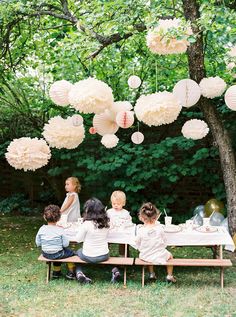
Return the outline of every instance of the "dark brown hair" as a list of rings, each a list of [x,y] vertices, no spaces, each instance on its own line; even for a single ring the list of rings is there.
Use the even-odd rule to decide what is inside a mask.
[[[159,217],[160,211],[156,208],[157,207],[150,202],[147,202],[142,205],[139,211],[139,219],[142,218],[147,221],[151,221],[157,219],[158,215]]]
[[[93,221],[95,225],[96,228],[100,229],[105,228],[109,228],[109,219],[106,212],[105,208],[101,201],[94,197],[85,202],[84,207],[84,218],[83,216],[84,221],[87,220]]]
[[[60,207],[56,205],[49,205],[45,207],[43,216],[46,221],[49,222],[55,223],[60,220],[61,215],[60,211]]]

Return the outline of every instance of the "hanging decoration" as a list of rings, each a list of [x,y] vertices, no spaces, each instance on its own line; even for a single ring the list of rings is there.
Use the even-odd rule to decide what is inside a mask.
[[[111,148],[115,147],[118,143],[119,142],[119,138],[114,134],[107,134],[102,137],[101,142],[106,148]]]
[[[142,133],[138,131],[139,132],[134,132],[131,137],[132,142],[135,144],[140,144],[144,141],[144,137],[143,133]]]
[[[96,114],[93,119],[93,125],[96,130],[96,132],[102,136],[106,134],[113,134],[117,132],[119,128],[115,120],[115,116],[108,110],[107,109],[104,113],[100,114]]]
[[[201,91],[199,85],[194,81],[190,79],[185,79],[181,80],[174,86],[173,93],[179,100],[182,106],[188,108],[196,104],[199,100],[201,95]]]
[[[218,76],[214,77],[204,78],[200,81],[199,85],[201,90],[201,93],[204,97],[212,99],[213,98],[221,96],[225,90],[227,85],[226,85],[225,81]]]
[[[139,87],[140,87],[141,83],[141,81],[140,77],[136,76],[137,75],[133,75],[129,77],[128,80],[128,84],[130,88],[135,89]]]
[[[71,117],[72,123],[74,126],[81,126],[83,123],[83,117],[81,115],[75,114],[77,115],[74,115]]]
[[[89,129],[89,133],[92,134],[92,135],[97,133],[97,131],[95,127],[90,127]]]
[[[130,102],[128,101],[117,101],[115,102],[114,102],[111,108],[111,110],[113,113],[117,113],[121,111],[128,111],[132,110],[133,107],[132,106]]]
[[[234,86],[229,87],[226,92],[225,95],[225,102],[228,108],[229,108],[234,111],[236,111],[236,85],[232,85]]]
[[[49,95],[52,101],[56,104],[60,106],[65,106],[69,105],[69,101],[68,96],[69,92],[73,86],[72,84],[65,80],[61,80],[53,83],[49,90]]]
[[[181,132],[185,138],[196,140],[201,139],[207,135],[209,131],[208,125],[202,120],[196,119],[193,119],[186,121],[182,128]]]
[[[158,20],[158,26],[153,29],[149,30],[147,36],[147,45],[152,53],[163,55],[170,54],[178,54],[186,52],[187,48],[191,43],[187,40],[193,33],[189,23],[187,23],[175,18],[175,19]]]
[[[236,57],[236,45],[232,47],[231,47],[230,51],[228,53],[229,56],[232,57]]]
[[[43,133],[42,134],[47,141],[49,143],[50,147],[54,147],[59,149],[64,148],[68,149],[72,149],[76,148],[79,144],[81,144],[85,136],[85,132],[84,127],[83,125],[77,126],[72,125],[72,121],[71,117],[64,119],[60,116],[56,116],[56,117],[51,118],[48,123],[44,125]]]
[[[90,78],[75,83],[69,93],[69,101],[72,106],[77,110],[83,113],[92,113],[99,114],[103,112],[107,109],[110,109],[113,103],[113,98],[112,89],[105,83],[99,80],[90,77]]]
[[[135,113],[138,119],[143,122],[149,126],[158,126],[163,124],[167,124],[171,123],[176,120],[180,112],[182,107],[181,107],[180,103],[173,94],[166,91],[160,92],[148,95],[141,95],[136,104],[134,108]]]
[[[14,139],[9,145],[7,149],[5,156],[9,164],[16,169],[22,169],[25,171],[30,170],[34,171],[46,165],[51,157],[50,149],[45,140],[36,138],[23,137],[18,139]]]
[[[134,113],[131,111],[119,111],[116,117],[116,122],[118,126],[125,129],[131,127],[134,122]]]

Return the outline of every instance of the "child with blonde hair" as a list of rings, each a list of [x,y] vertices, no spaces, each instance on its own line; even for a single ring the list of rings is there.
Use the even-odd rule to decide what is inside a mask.
[[[167,274],[166,281],[174,283],[177,281],[173,275],[173,266],[168,265],[168,260],[173,258],[172,254],[166,249],[166,238],[162,226],[156,223],[156,221],[160,215],[160,211],[152,203],[148,202],[143,204],[140,209],[139,214],[139,218],[144,224],[144,226],[140,227],[137,233],[136,242],[139,252],[140,250],[139,258],[145,261],[150,262],[154,264],[167,264]],[[153,266],[148,266],[149,270],[149,280],[156,280],[156,277]]]
[[[67,222],[76,222],[79,220],[77,219],[81,217],[80,208],[80,203],[78,194],[81,190],[81,186],[79,181],[77,177],[70,177],[66,179],[65,184],[65,189],[67,193],[66,197],[61,207],[61,212],[62,214],[67,216]]]

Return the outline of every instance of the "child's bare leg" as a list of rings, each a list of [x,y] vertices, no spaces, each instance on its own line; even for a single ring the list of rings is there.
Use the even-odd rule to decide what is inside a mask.
[[[171,276],[173,275],[173,266],[171,265],[167,265],[167,274]]]
[[[176,281],[176,280],[173,275],[173,265],[167,265],[167,276],[166,278],[167,282],[171,283],[175,283]],[[168,260],[173,259],[173,257],[171,254]]]
[[[149,280],[151,281],[155,281],[157,279],[156,276],[154,269],[154,266],[152,265],[150,266],[148,266],[149,276]]]
[[[152,265],[147,267],[149,268],[148,269],[149,273],[154,273],[154,266]]]

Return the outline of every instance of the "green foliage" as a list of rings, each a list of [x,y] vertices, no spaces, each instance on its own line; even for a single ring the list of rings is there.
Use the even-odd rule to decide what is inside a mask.
[[[24,214],[31,214],[38,211],[37,208],[34,208],[30,207],[30,203],[29,200],[26,199],[24,194],[20,193],[16,193],[7,198],[0,200],[0,213],[6,214],[11,213],[16,211],[21,213]]]

